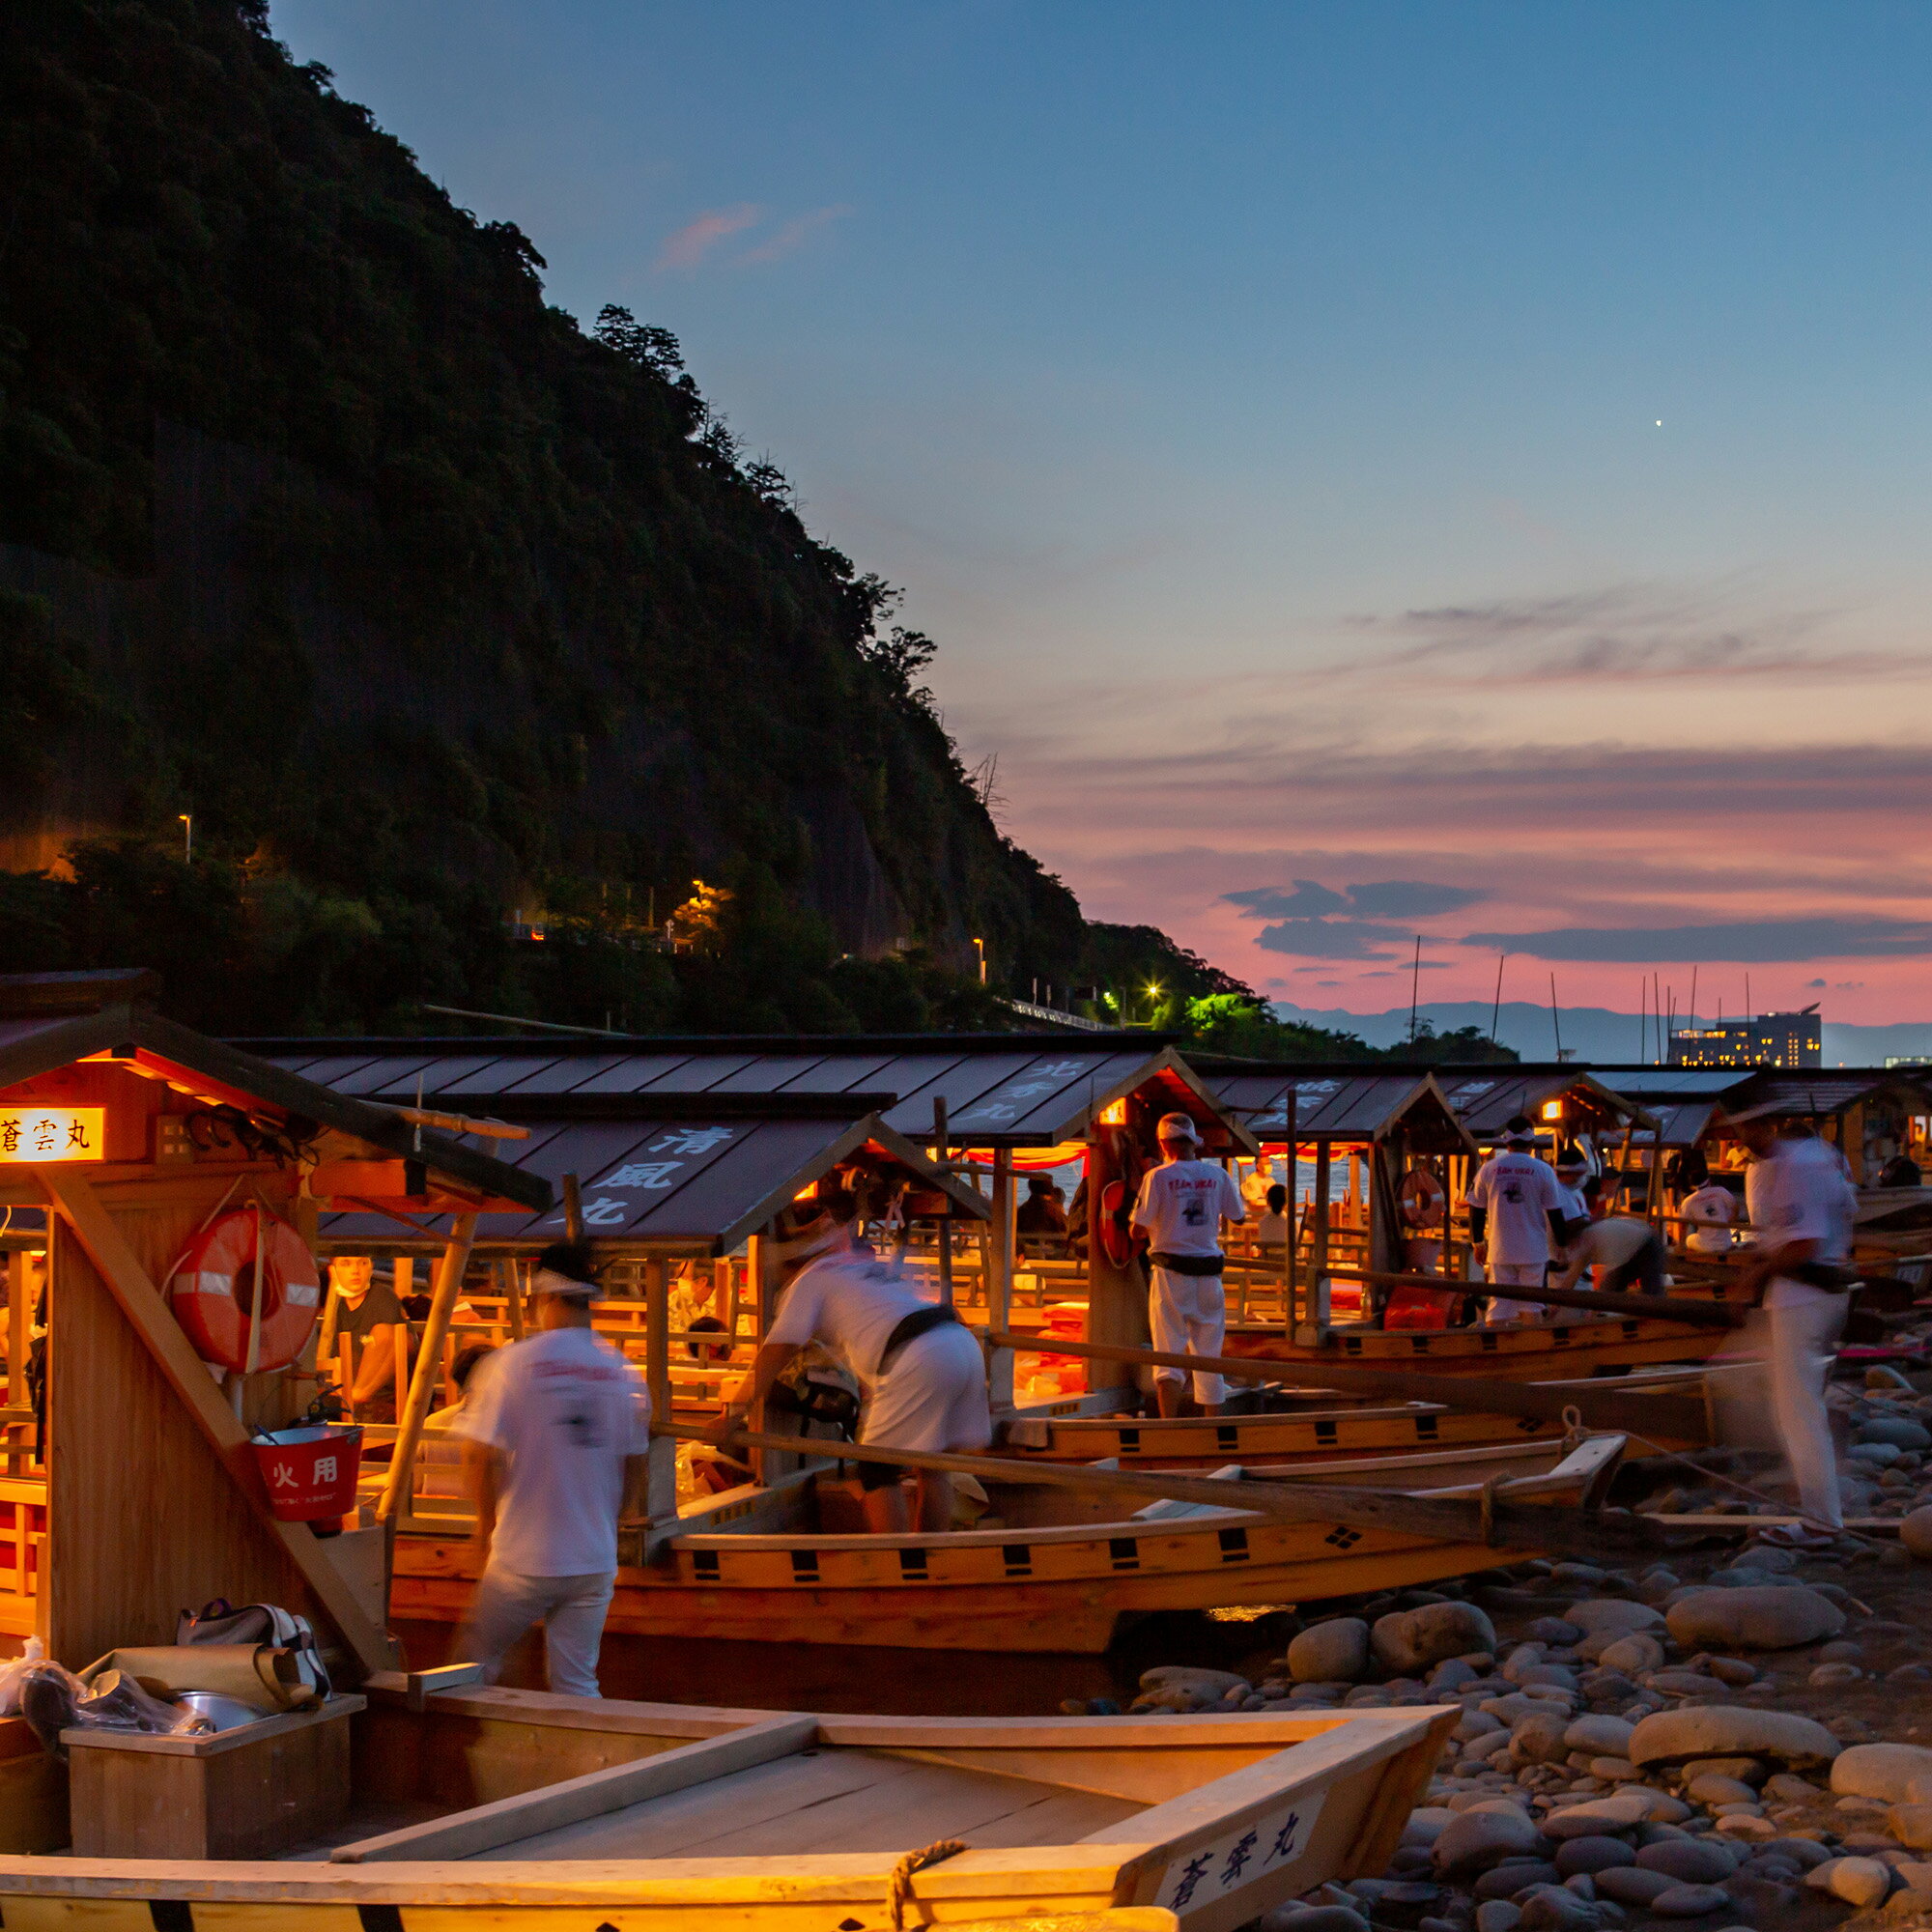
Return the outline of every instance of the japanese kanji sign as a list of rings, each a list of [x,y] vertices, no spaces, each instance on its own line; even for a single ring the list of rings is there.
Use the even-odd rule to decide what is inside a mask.
[[[1250,1818],[1240,1827],[1208,1843],[1198,1843],[1171,1863],[1160,1879],[1152,1902],[1180,1915],[1184,1922],[1189,1912],[1282,1873],[1296,1862],[1306,1848],[1326,1793],[1318,1791],[1282,1804],[1275,1811]]]
[[[104,1160],[105,1109],[101,1107],[71,1108],[28,1106],[0,1110],[0,1163],[13,1164]]]

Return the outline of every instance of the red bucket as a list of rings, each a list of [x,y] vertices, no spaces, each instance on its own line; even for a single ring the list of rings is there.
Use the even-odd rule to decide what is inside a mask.
[[[361,1451],[361,1428],[316,1425],[284,1430],[251,1441],[273,1516],[284,1520],[307,1521],[345,1516],[354,1508]]]

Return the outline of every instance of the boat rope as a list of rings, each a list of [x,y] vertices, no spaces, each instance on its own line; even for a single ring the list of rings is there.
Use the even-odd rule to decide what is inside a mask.
[[[912,1878],[919,1870],[951,1858],[968,1849],[964,1841],[953,1839],[939,1839],[922,1850],[908,1853],[897,1861],[890,1876],[888,1897],[894,1932],[904,1932],[905,1909],[912,1896]]]
[[[1751,1499],[1769,1504],[1781,1513],[1787,1513],[1787,1506],[1762,1490],[1700,1463],[1693,1456],[1672,1450],[1635,1432],[1628,1432],[1630,1440],[1654,1453],[1661,1459],[1691,1469],[1707,1480],[1729,1488]],[[1804,1513],[1801,1506],[1795,1514],[1797,1520],[1813,1531],[1848,1540],[1861,1548],[1874,1549],[1881,1548],[1875,1541],[1841,1525],[1834,1526]]]

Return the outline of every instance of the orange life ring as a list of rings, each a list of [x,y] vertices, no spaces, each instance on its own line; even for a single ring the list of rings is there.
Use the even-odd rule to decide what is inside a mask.
[[[170,1305],[201,1359],[237,1371],[247,1369],[258,1234],[262,1248],[261,1290],[261,1333],[255,1366],[259,1371],[284,1367],[297,1358],[314,1326],[320,1308],[320,1279],[316,1262],[302,1238],[288,1222],[250,1208],[222,1214],[192,1239],[170,1275]]]

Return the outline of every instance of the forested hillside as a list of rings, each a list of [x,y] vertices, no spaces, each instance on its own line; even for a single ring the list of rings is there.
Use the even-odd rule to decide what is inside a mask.
[[[934,645],[896,621],[895,593],[805,528],[781,472],[745,459],[663,330],[612,307],[588,331],[544,299],[541,255],[522,232],[454,206],[402,144],[273,41],[261,0],[39,0],[0,14],[0,970],[134,963],[159,967],[178,1015],[227,1032],[420,1029],[420,1001],[630,1029],[802,1031],[1009,1024],[977,977],[982,940],[993,992],[1094,986],[1104,1018],[1151,979],[1257,1011],[1253,996],[1146,927],[1088,927],[1070,893],[999,832],[921,681]]]

